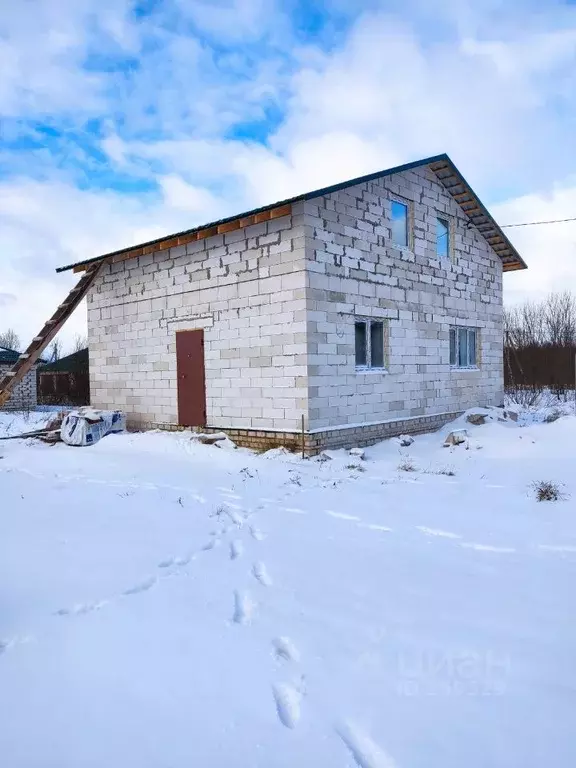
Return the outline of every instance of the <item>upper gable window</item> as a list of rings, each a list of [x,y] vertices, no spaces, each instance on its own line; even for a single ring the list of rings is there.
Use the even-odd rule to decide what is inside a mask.
[[[392,241],[395,245],[408,247],[408,205],[396,200],[391,200],[391,229]]]
[[[449,222],[445,219],[438,217],[436,221],[436,254],[439,259],[449,259],[450,243],[450,227]]]

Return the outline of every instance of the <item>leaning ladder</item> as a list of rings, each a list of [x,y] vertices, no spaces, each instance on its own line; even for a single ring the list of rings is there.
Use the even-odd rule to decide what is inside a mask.
[[[10,396],[12,390],[28,373],[43,351],[60,330],[69,317],[89,290],[104,262],[100,261],[88,267],[80,280],[71,291],[63,303],[59,305],[53,316],[46,322],[39,335],[35,336],[26,350],[21,354],[11,370],[6,373],[0,380],[0,409],[4,406]]]

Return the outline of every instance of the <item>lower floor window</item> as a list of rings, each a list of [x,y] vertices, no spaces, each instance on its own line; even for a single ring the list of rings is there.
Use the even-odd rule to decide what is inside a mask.
[[[464,327],[450,327],[450,365],[454,367],[463,368],[477,367],[477,329]]]
[[[364,369],[369,368],[384,369],[386,365],[386,329],[385,322],[381,320],[360,319],[355,321],[355,360],[356,368]]]

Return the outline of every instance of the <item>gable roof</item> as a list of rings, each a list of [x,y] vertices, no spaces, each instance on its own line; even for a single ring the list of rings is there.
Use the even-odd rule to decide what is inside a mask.
[[[528,268],[526,264],[447,154],[441,154],[417,161],[359,177],[222,219],[187,230],[58,268],[57,273],[69,270],[81,271],[94,262],[106,260],[117,261],[148,254],[180,245],[210,236],[226,232],[261,221],[289,214],[291,205],[298,202],[312,200],[357,185],[373,181],[420,167],[429,166],[449,193],[460,206],[472,225],[482,234],[494,252],[501,258],[504,271],[509,271]]]
[[[70,372],[74,373],[81,372],[88,372],[89,364],[89,349],[85,348],[61,358],[54,362],[43,365],[39,373],[62,372]]]
[[[0,364],[6,364],[13,365],[19,360],[21,353],[15,350],[14,350],[0,346]],[[36,361],[39,363],[44,362],[41,360]]]

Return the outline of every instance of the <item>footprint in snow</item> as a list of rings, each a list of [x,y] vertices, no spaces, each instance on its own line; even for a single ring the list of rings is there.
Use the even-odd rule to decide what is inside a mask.
[[[564,553],[576,553],[576,546],[566,545],[549,545],[541,544],[537,546],[543,550],[551,552]]]
[[[158,565],[159,568],[168,568],[175,564],[177,559],[176,557],[169,557],[159,562]]]
[[[0,639],[0,656],[8,651],[16,645],[30,641],[30,637],[24,637],[14,636],[10,638]]]
[[[438,529],[429,528],[424,526],[416,526],[417,530],[427,535],[435,536],[440,537],[452,539],[460,539],[463,538],[459,535],[451,532],[445,531]]]
[[[304,515],[308,513],[304,510],[300,508],[292,507],[282,507],[282,510],[286,512],[291,512],[289,513]]]
[[[261,562],[255,562],[252,568],[253,575],[260,584],[267,587],[272,585],[272,581],[267,571],[265,564]]]
[[[378,524],[358,523],[358,527],[376,531],[385,532],[392,532],[392,528]]]
[[[265,537],[265,534],[264,534],[257,528],[253,526],[250,526],[249,529],[251,535],[254,539],[258,541],[262,541]]]
[[[356,516],[344,513],[341,513],[330,510],[325,510],[325,514],[335,518],[353,521],[359,521],[362,519]]]
[[[229,508],[233,505],[226,505],[224,509],[225,513],[233,524],[239,528],[243,526],[245,519],[239,512],[232,508]]]
[[[300,662],[300,655],[299,651],[291,639],[287,637],[277,637],[272,640],[272,644],[274,649],[275,655],[277,658],[296,663]]]
[[[19,635],[8,638],[0,639],[0,656],[9,651],[16,646],[20,645],[27,644],[34,641],[35,639],[33,635]]]
[[[238,590],[234,592],[234,606],[233,621],[234,623],[244,625],[250,623],[252,617],[256,606],[248,592],[243,593]]]
[[[93,603],[77,604],[70,608],[62,608],[55,612],[57,616],[82,615],[100,609],[109,601],[103,600]]]
[[[299,721],[301,714],[301,702],[303,695],[303,685],[296,686],[287,683],[274,684],[272,688],[279,720],[287,728],[294,729]]]
[[[478,551],[494,552],[501,553],[512,553],[516,552],[516,548],[506,547],[501,547],[490,545],[486,545],[475,543],[466,542],[462,542],[460,545],[461,547],[471,549]]]
[[[239,559],[243,554],[244,550],[242,541],[238,540],[233,540],[230,544],[230,559],[233,560]]]
[[[141,593],[147,591],[155,585],[157,581],[157,577],[150,577],[144,581],[129,588],[122,593],[126,596],[128,596]]]
[[[195,559],[195,555],[191,553],[182,556],[174,557],[173,564],[177,566],[184,566],[188,564]]]
[[[242,496],[232,492],[224,491],[223,490],[222,495],[226,496],[229,499],[238,500],[242,500]]]
[[[339,736],[349,750],[359,768],[396,768],[396,763],[370,736],[357,726],[349,722],[344,722],[337,726],[336,731]]]
[[[195,559],[195,555],[192,553],[187,553],[189,554],[178,556],[172,556],[167,558],[163,560],[158,563],[158,568],[165,569],[169,568],[172,566],[184,566],[188,564]]]
[[[201,547],[201,551],[209,551],[221,545],[221,540],[217,538],[213,538],[208,542]]]

